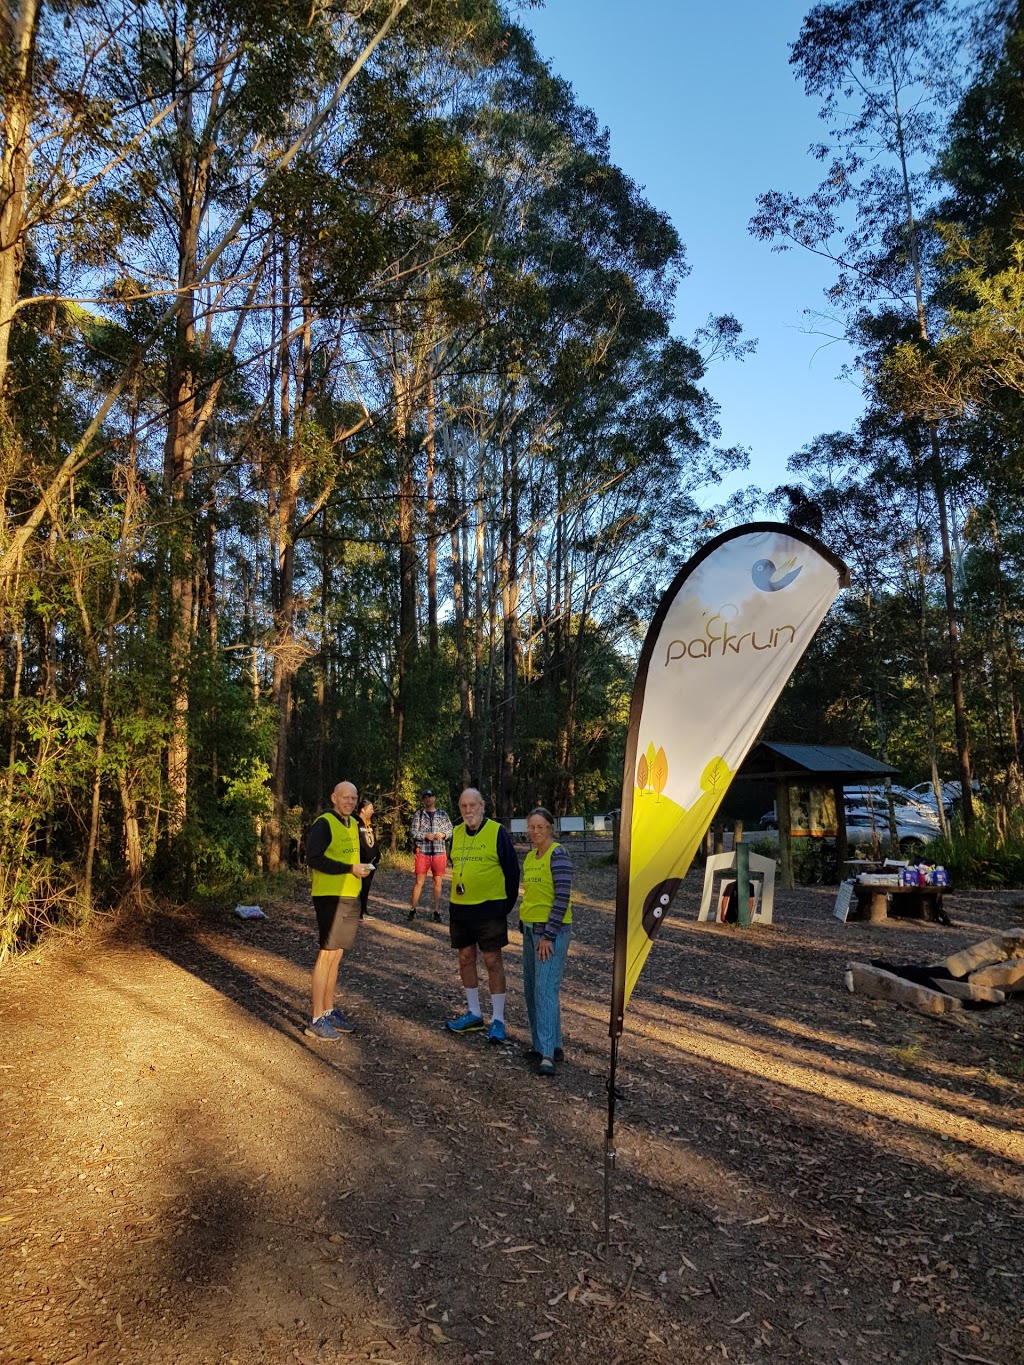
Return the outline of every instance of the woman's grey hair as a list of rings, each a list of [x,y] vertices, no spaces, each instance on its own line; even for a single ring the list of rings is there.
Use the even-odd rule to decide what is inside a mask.
[[[542,806],[536,806],[529,814],[528,819],[536,815],[542,817],[549,825],[554,830],[555,818],[550,810]]]

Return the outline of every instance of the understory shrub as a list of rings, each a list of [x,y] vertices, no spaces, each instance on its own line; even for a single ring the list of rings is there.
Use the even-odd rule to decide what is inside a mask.
[[[928,845],[925,855],[927,861],[943,865],[948,870],[952,887],[977,888],[1024,887],[1024,808],[1011,811],[1003,828],[999,828],[990,811],[983,809],[976,812],[975,824],[969,833],[957,822],[948,838],[939,838]]]

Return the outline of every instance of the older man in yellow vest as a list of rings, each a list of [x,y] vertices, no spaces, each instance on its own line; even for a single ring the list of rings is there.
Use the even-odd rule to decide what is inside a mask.
[[[491,1001],[492,1018],[488,1031],[488,1042],[505,1043],[504,1011],[506,983],[501,949],[508,944],[507,918],[518,896],[519,866],[510,835],[497,821],[486,819],[484,798],[476,788],[467,788],[458,800],[463,822],[454,828],[452,843],[452,881],[449,912],[451,946],[457,951],[461,978],[466,994],[467,1012],[445,1026],[455,1034],[482,1030],[484,1025],[480,1001],[477,965],[478,950],[484,959]]]
[[[312,896],[318,923],[320,949],[312,971],[312,1018],[304,1033],[325,1040],[338,1040],[343,1034],[354,1032],[354,1027],[333,1004],[339,967],[344,951],[353,946],[360,917],[360,881],[373,872],[373,866],[360,861],[358,823],[352,816],[359,796],[352,782],[342,781],[335,786],[331,798],[331,809],[323,813],[312,825],[307,842],[307,862],[312,870]]]

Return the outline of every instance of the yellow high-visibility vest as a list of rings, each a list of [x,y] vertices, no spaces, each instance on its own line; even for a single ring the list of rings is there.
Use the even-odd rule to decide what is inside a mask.
[[[473,836],[469,834],[464,823],[455,826],[452,841],[452,883],[450,899],[453,905],[474,905],[492,901],[504,901],[507,897],[504,872],[496,852],[498,832],[501,826],[493,820],[485,819],[478,831]],[[460,884],[464,889],[462,893],[457,890]]]
[[[326,812],[317,818],[327,820],[332,836],[324,856],[335,861],[352,865],[361,862],[357,822],[351,815],[346,826],[334,812]],[[328,874],[314,869],[312,875],[312,896],[358,897],[362,880],[352,873]]]
[[[554,901],[554,886],[550,868],[551,856],[554,850],[562,846],[554,841],[539,859],[533,850],[526,855],[523,868],[524,895],[519,912],[520,919],[525,923],[547,923]],[[570,896],[569,906],[562,922],[567,924],[572,922],[572,901]]]

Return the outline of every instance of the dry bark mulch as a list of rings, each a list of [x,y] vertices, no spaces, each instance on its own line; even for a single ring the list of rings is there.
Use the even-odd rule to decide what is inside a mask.
[[[311,910],[301,883],[258,924],[221,912],[160,914],[149,925],[56,942],[0,972],[0,1361],[66,1365],[83,1361],[455,1365],[531,1362],[913,1362],[1024,1362],[1024,1001],[932,1019],[845,991],[846,959],[935,960],[1024,919],[1021,893],[951,895],[952,927],[906,922],[844,925],[830,915],[835,892],[823,887],[778,894],[775,925],[744,929],[695,923],[700,877],[691,875],[638,984],[622,1042],[611,1246],[601,1249],[613,869],[577,866],[578,927],[563,991],[567,1058],[554,1082],[536,1078],[525,1062],[518,948],[509,949],[509,1045],[447,1035],[442,1021],[463,1008],[446,927],[404,920],[410,878],[390,871],[373,890],[377,908],[342,967],[339,997],[360,1031],[336,1044],[302,1036],[314,942]]]

